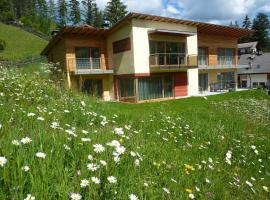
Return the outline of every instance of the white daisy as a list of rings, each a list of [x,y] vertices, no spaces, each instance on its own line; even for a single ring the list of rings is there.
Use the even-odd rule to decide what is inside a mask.
[[[88,165],[87,163],[87,168],[88,170],[93,172],[97,170],[99,167],[99,166],[93,163],[89,163]]]
[[[115,128],[114,131],[115,134],[118,135],[124,135],[124,133],[123,128]]]
[[[38,152],[34,155],[36,155],[36,157],[45,159],[46,155],[46,154],[42,152]]]
[[[92,177],[91,179],[94,184],[100,184],[100,179],[96,177]]]
[[[114,176],[110,176],[108,178],[107,176],[107,180],[110,182],[108,183],[116,183],[117,181],[117,180]]]
[[[28,172],[30,169],[30,167],[28,166],[23,166],[22,169],[23,171]]]
[[[73,193],[73,191],[70,195],[70,198],[73,200],[81,200],[82,198],[82,196],[78,193]]]
[[[80,186],[83,188],[88,186],[89,185],[89,181],[85,179],[81,180]]]
[[[139,200],[139,198],[134,194],[130,194],[129,197],[130,200]]]
[[[93,156],[92,155],[88,155],[88,160],[93,160]]]
[[[195,195],[191,193],[188,195],[190,199],[195,199]]]
[[[35,200],[35,197],[30,194],[28,194],[26,198],[23,200]]]
[[[31,138],[27,137],[23,137],[25,138],[22,138],[20,142],[23,144],[27,144],[31,142],[32,141]]]
[[[107,162],[103,160],[100,160],[100,163],[104,166],[108,165],[107,164]]]
[[[89,138],[81,138],[81,141],[84,142],[91,142],[91,139]]]
[[[104,149],[103,145],[99,144],[94,144],[93,147],[94,147],[94,151],[97,153],[101,153],[105,151],[105,147]]]
[[[20,141],[18,140],[12,140],[12,144],[16,146],[19,146],[20,145]]]
[[[2,167],[7,163],[7,159],[4,157],[0,157],[0,166]]]

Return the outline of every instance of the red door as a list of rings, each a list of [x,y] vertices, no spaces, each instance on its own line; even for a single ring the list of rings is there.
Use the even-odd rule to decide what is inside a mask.
[[[185,72],[177,72],[179,73],[174,73],[174,96],[177,97],[186,96],[188,95],[187,86],[187,73]]]

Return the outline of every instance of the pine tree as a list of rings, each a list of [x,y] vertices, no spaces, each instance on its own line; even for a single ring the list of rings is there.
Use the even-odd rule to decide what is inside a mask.
[[[242,23],[242,28],[249,29],[251,28],[251,22],[249,17],[247,16],[249,15],[246,15]]]
[[[232,20],[229,25],[231,27],[233,27],[234,26]]]
[[[237,21],[236,19],[234,26],[234,27],[239,28],[239,26]]]
[[[0,21],[12,21],[14,18],[14,12],[12,10],[12,5],[10,1],[6,0],[2,0],[1,2],[0,0]]]
[[[70,21],[75,25],[80,23],[81,21],[80,6],[80,4],[78,0],[70,0],[68,5],[70,10]]]
[[[83,0],[82,3],[84,11],[84,22],[89,25],[93,26],[94,22],[94,17],[93,6],[93,2],[94,4],[93,0]]]
[[[40,16],[44,18],[47,18],[48,14],[48,8],[46,0],[37,0],[36,5],[36,9],[35,9],[36,11],[34,15],[36,15]]]
[[[56,21],[56,6],[54,0],[49,0],[48,3],[48,17],[54,21]]]
[[[115,24],[127,14],[127,9],[126,5],[125,5],[120,1],[122,0],[110,0],[107,4],[106,8],[105,9],[105,15],[106,21],[107,19],[110,24],[110,26],[113,26]]]
[[[95,14],[95,21],[94,26],[98,28],[103,28],[104,24],[104,19],[103,12],[101,10],[97,10],[97,12]]]
[[[253,35],[252,39],[254,40],[252,41],[258,41],[258,49],[261,50],[270,50],[269,37],[270,26],[270,22],[268,18],[267,14],[263,13],[259,13],[253,21],[252,29],[256,30]]]
[[[58,22],[60,26],[65,26],[67,23],[67,5],[65,0],[58,0]]]

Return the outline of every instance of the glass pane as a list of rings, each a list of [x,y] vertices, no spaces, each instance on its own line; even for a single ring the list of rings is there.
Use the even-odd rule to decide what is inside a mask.
[[[122,78],[122,80],[121,78],[119,82],[120,88],[120,97],[132,97],[136,96],[134,94],[134,78]]]
[[[99,48],[91,48],[91,61],[92,69],[99,69],[100,67],[100,53]]]
[[[164,79],[164,97],[172,97],[173,95],[173,81],[172,76],[165,76]]]
[[[155,54],[156,52],[156,42],[154,41],[149,41],[150,50],[150,54]]]
[[[163,97],[162,90],[162,77],[143,77],[138,79],[139,100],[146,100],[162,98]]]
[[[76,58],[90,58],[90,48],[75,48],[75,52]]]
[[[158,64],[160,65],[164,65],[165,63],[165,43],[163,42],[157,42],[157,46],[158,60]]]

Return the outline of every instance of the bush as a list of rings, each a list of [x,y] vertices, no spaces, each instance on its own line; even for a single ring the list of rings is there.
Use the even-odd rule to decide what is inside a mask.
[[[4,50],[6,46],[6,42],[4,40],[0,39],[0,51],[3,51]]]

